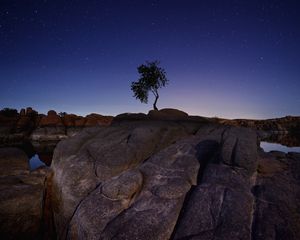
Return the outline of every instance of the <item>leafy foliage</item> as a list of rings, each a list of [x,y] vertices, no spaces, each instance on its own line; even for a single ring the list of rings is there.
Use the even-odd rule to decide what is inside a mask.
[[[159,88],[163,87],[167,84],[169,80],[166,77],[166,73],[164,69],[160,67],[159,68],[159,63],[158,61],[155,61],[151,62],[146,62],[146,64],[144,64],[140,65],[137,69],[140,76],[139,80],[136,82],[132,82],[131,87],[132,92],[133,90],[134,96],[135,98],[140,100],[143,103],[148,103],[148,91],[152,92],[155,97],[155,101],[153,105],[154,109],[158,110],[157,109],[156,104],[159,97],[158,90]]]
[[[290,128],[289,131],[292,136],[296,136],[299,140],[300,143],[300,124],[299,120],[296,124],[295,122],[295,125]]]
[[[7,108],[2,108],[4,109],[0,110],[0,115],[7,117],[14,117],[18,116],[18,111],[17,109]]]
[[[67,115],[67,113],[65,112],[59,112],[58,116],[59,115],[61,117],[63,117]]]

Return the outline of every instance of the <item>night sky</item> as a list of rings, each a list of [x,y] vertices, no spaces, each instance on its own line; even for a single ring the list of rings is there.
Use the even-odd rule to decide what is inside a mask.
[[[51,109],[84,115],[93,112],[103,114],[114,115],[125,112],[148,112],[152,107],[152,97],[147,105],[141,103],[133,97],[130,87],[131,81],[138,81],[137,66],[147,61],[160,60],[170,82],[168,86],[160,91],[159,108],[177,108],[194,115],[233,118],[264,118],[281,117],[287,115],[300,115],[300,1],[228,0],[180,0],[143,1],[139,0],[47,0],[0,0],[0,108],[9,107],[18,109],[29,106],[44,113]]]

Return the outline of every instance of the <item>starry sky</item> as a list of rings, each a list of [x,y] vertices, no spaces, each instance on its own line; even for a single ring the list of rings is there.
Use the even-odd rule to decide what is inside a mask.
[[[178,108],[191,114],[212,117],[263,119],[291,115],[300,115],[300,1],[282,0],[167,0],[64,0],[0,0],[0,108],[9,107],[18,109],[29,106],[44,113],[50,109],[83,115],[93,112],[109,115],[114,115],[125,112],[148,112],[152,107],[153,98],[149,98],[149,104],[143,104],[134,98],[130,88],[131,81],[138,81],[137,66],[147,61],[159,60],[170,81],[168,86],[160,91],[159,108]]]

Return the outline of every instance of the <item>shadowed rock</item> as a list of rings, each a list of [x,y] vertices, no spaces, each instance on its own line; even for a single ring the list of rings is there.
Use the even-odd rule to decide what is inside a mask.
[[[264,239],[300,239],[300,235],[299,231],[300,225],[300,173],[300,154],[288,154],[284,156],[274,156],[262,153],[259,158],[259,162],[257,179],[252,191],[255,197],[255,208],[252,229],[252,233],[253,239],[263,240]]]
[[[197,186],[191,192],[176,227],[173,238],[176,239],[251,239],[251,225],[254,199],[251,192],[252,181],[255,176],[257,155],[257,150],[256,135],[251,131],[244,128],[227,128],[211,129],[209,134],[209,129],[201,129],[197,134],[204,142],[208,140],[217,142],[219,146],[213,152],[216,154],[204,155],[199,154],[199,162],[205,164],[205,168]]]
[[[258,150],[257,134],[252,130],[238,127],[208,124],[208,119],[191,117],[173,110],[162,110],[154,113],[154,118],[143,114],[133,115],[127,114],[117,117],[112,125],[86,129],[72,137],[61,141],[56,147],[51,167],[53,171],[52,181],[48,185],[45,204],[50,207],[44,214],[54,217],[55,228],[59,239],[192,239],[266,239],[299,239],[300,165],[300,156],[296,153],[285,154],[278,152],[265,153]],[[23,177],[21,181],[32,184],[33,178]],[[68,121],[76,121],[76,117],[71,117]],[[19,171],[16,165],[11,172]],[[11,183],[16,184],[14,177]]]
[[[39,169],[29,173],[28,159],[24,152],[16,148],[0,148],[0,170],[1,168],[0,184],[0,239],[37,239],[41,237],[43,209],[43,205],[45,182],[48,172],[46,169]]]
[[[149,119],[156,120],[184,120],[188,119],[188,114],[182,111],[175,109],[165,108],[167,109],[155,110],[150,110],[148,114]]]

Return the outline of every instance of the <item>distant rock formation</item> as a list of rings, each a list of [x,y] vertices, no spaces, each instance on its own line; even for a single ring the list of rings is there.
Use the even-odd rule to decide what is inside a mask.
[[[21,110],[19,114],[10,116],[5,116],[0,114],[0,146],[12,145],[12,143],[18,144],[27,139],[34,141],[59,141],[75,134],[87,127],[104,126],[108,126],[112,123],[118,123],[124,121],[147,121],[152,120],[171,121],[180,121],[197,122],[202,121],[208,123],[216,123],[226,125],[247,127],[257,130],[261,138],[274,138],[273,134],[290,134],[289,139],[287,144],[291,145],[295,141],[300,142],[300,117],[293,117],[289,116],[282,118],[262,120],[256,120],[238,119],[232,120],[216,118],[208,118],[197,116],[190,116],[185,112],[175,109],[162,109],[158,111],[151,110],[148,114],[141,113],[137,114],[133,113],[126,113],[115,116],[117,117],[108,116],[104,116],[94,113],[88,115],[84,117],[73,114],[58,114],[53,110],[48,111],[47,115],[39,114],[30,107]]]
[[[57,114],[54,110],[50,110],[49,112],[48,110],[47,116],[43,116],[39,122],[38,125],[38,127],[46,127],[53,126],[57,127],[64,126],[63,123],[62,118],[59,116]]]
[[[239,126],[246,127],[258,130],[267,131],[279,134],[283,134],[292,133],[294,132],[300,134],[300,117],[286,116],[287,117],[280,118],[261,120],[236,119],[232,120],[215,118],[216,122],[227,125]]]
[[[265,141],[279,143],[283,145],[292,147],[295,146],[299,146],[300,142],[300,117],[285,116],[287,117],[273,119],[259,120],[236,119],[232,120],[215,118],[213,120],[218,123],[225,125],[247,127],[256,130],[258,135],[260,139]]]
[[[72,114],[65,114],[61,117],[53,110],[48,111],[47,115],[40,114],[31,108],[30,107],[26,109],[21,109],[19,114],[12,116],[5,116],[0,114],[0,146],[18,144],[23,141],[29,139],[33,141],[58,141],[67,137],[75,134],[82,129],[87,127],[102,126],[109,126],[113,118],[110,116],[104,116],[97,114],[90,114],[85,117],[79,116]]]

